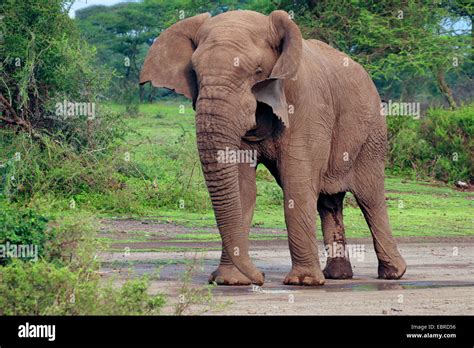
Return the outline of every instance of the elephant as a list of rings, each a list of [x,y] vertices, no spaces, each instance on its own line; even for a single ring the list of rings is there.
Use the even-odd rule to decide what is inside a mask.
[[[154,86],[171,89],[191,100],[195,113],[196,138],[200,161],[222,242],[222,252],[219,266],[210,276],[209,281],[224,285],[264,284],[264,274],[256,268],[249,255],[249,232],[256,200],[256,167],[244,161],[218,160],[218,151],[256,151],[258,164],[264,164],[283,191],[285,220],[292,267],[282,283],[290,285],[323,285],[326,279],[352,278],[352,267],[347,253],[329,254],[324,273],[321,269],[316,241],[316,220],[319,213],[326,246],[347,247],[343,219],[343,201],[346,191],[353,194],[370,229],[378,262],[378,277],[384,279],[400,279],[406,271],[406,263],[398,250],[390,227],[385,199],[384,176],[387,130],[385,117],[381,112],[381,101],[374,84],[367,72],[347,55],[320,41],[303,39],[300,29],[286,11],[275,10],[267,16],[254,11],[238,10],[225,12],[215,16],[205,13],[178,21],[160,34],[150,47],[140,74],[140,85],[149,82]]]

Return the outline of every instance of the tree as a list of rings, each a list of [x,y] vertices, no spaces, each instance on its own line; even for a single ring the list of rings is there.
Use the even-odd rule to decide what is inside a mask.
[[[95,49],[82,39],[74,21],[69,17],[67,8],[70,3],[64,0],[50,0],[41,2],[17,0],[5,0],[0,7],[2,14],[0,56],[1,67],[0,76],[0,127],[14,126],[27,131],[36,139],[41,139],[41,134],[62,133],[55,139],[71,137],[75,139],[78,146],[90,143],[92,138],[91,131],[93,121],[86,118],[66,119],[58,117],[57,103],[69,102],[94,103],[97,97],[107,86],[107,71],[96,69],[94,62]],[[85,130],[81,139],[81,129]]]
[[[239,1],[218,1],[210,3],[206,1],[175,0],[171,2],[163,0],[145,0],[140,3],[123,3],[112,6],[93,6],[77,11],[76,19],[83,34],[89,43],[97,47],[99,64],[113,67],[117,73],[115,80],[115,86],[110,94],[117,99],[124,100],[134,99],[137,93],[139,74],[143,62],[149,47],[153,43],[153,39],[168,27],[181,19],[203,12],[210,11],[216,14],[231,9],[236,9]]]
[[[452,86],[464,83],[468,85],[472,79],[472,4],[463,0],[436,1],[430,0],[409,1],[403,0],[388,1],[330,0],[235,0],[231,1],[185,0],[166,1],[162,0],[145,0],[140,3],[126,3],[109,7],[97,6],[78,11],[77,19],[82,30],[89,42],[97,47],[100,64],[112,65],[122,76],[118,79],[127,93],[135,93],[140,68],[149,46],[160,32],[179,20],[199,13],[208,12],[214,15],[230,10],[241,9],[255,10],[267,14],[276,9],[283,9],[290,13],[301,29],[304,37],[319,39],[348,54],[368,70],[382,95],[391,99],[422,98],[428,103],[444,99],[452,108],[456,107],[458,97],[453,92]],[[126,67],[123,62],[128,57],[131,66]]]
[[[295,12],[295,20],[299,25],[305,37],[319,39],[350,55],[367,69],[376,83],[381,93],[397,97],[406,97],[406,92],[410,91],[412,95],[418,91],[430,88],[430,84],[434,83],[452,108],[456,108],[456,102],[447,79],[454,80],[465,73],[464,68],[472,64],[472,41],[469,37],[469,28],[462,30],[453,28],[464,17],[469,17],[472,24],[472,6],[465,2],[438,2],[429,0],[411,1],[373,1],[343,0],[334,2],[330,0],[312,1],[283,1],[279,4],[284,10]]]

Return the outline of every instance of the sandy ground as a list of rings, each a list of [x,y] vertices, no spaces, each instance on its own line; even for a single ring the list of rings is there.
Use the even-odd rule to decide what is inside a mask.
[[[377,262],[371,239],[352,239],[347,242],[365,250],[351,257],[354,275],[352,280],[326,280],[326,285],[319,287],[303,287],[282,285],[282,280],[291,267],[290,256],[286,240],[251,241],[251,255],[257,267],[266,274],[266,281],[263,287],[241,286],[217,286],[212,289],[213,296],[212,305],[191,305],[185,309],[185,314],[252,315],[419,315],[474,315],[474,237],[442,238],[399,238],[399,248],[408,265],[408,269],[403,279],[395,281],[377,280]],[[150,231],[150,241],[137,243],[121,244],[120,247],[129,247],[132,252],[107,252],[100,255],[105,264],[101,271],[106,279],[112,276],[119,282],[131,275],[154,274],[160,269],[160,278],[151,277],[151,291],[167,294],[168,302],[163,314],[173,314],[177,303],[183,300],[183,283],[187,288],[204,289],[209,275],[219,264],[220,251],[154,252],[133,252],[134,248],[147,249],[168,245],[173,246],[176,242],[166,242],[181,233],[190,233],[192,229],[161,223],[126,220],[122,221],[107,221],[103,233],[117,239],[127,239],[129,233],[135,231]],[[185,245],[196,248],[215,248],[220,243],[208,242],[192,242]],[[189,282],[183,282],[183,275],[193,261],[198,265]],[[285,230],[269,229],[255,229],[258,233],[285,234]],[[325,266],[325,258],[320,244],[321,267]],[[209,229],[210,233],[217,233],[214,229]]]

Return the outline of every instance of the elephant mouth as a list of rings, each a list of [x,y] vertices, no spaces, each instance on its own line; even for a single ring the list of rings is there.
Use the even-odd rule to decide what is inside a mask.
[[[256,127],[246,132],[242,139],[249,142],[257,142],[262,141],[270,137],[274,134],[277,129],[279,125],[279,120],[273,112],[271,107],[266,104],[261,102],[257,102],[256,117]]]

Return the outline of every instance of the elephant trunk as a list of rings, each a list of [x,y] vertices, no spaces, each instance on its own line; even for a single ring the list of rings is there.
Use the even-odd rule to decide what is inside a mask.
[[[242,210],[240,196],[238,163],[227,163],[225,156],[221,155],[227,151],[239,149],[241,138],[245,133],[244,127],[240,126],[235,112],[239,112],[238,108],[232,107],[231,103],[224,99],[217,100],[200,95],[196,105],[196,121],[197,143],[203,171],[215,214],[217,224],[225,250],[236,267],[255,284],[262,285],[264,281],[263,273],[259,272],[250,259],[249,254],[249,242],[247,233],[245,233],[242,220]],[[235,116],[231,119],[230,115]]]

